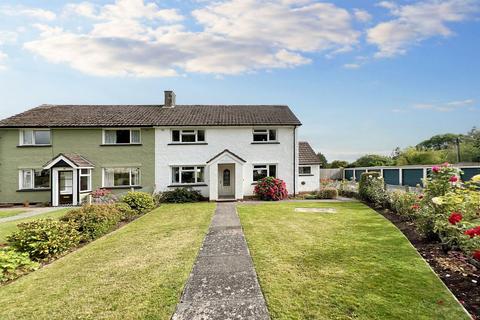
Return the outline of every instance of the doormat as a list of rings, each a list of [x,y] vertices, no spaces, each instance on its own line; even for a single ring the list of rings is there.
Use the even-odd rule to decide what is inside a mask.
[[[338,211],[334,208],[295,208],[295,212],[309,212],[326,213],[335,213]]]

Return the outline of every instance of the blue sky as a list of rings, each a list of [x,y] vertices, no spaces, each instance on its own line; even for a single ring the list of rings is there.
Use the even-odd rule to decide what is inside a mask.
[[[326,155],[329,160],[339,159],[352,160],[366,153],[390,153],[396,146],[407,147],[435,134],[448,132],[461,133],[480,125],[480,4],[476,0],[374,1],[255,0],[195,1],[112,0],[108,1],[6,1],[0,3],[0,117],[4,118],[43,103],[60,104],[163,104],[163,89],[175,89],[178,104],[288,104],[302,121],[300,136]]]

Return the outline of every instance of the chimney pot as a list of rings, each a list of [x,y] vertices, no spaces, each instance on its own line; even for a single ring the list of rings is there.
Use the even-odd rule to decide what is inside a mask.
[[[175,105],[176,101],[176,96],[174,92],[170,90],[166,91],[164,91],[164,107],[169,108],[173,108]]]

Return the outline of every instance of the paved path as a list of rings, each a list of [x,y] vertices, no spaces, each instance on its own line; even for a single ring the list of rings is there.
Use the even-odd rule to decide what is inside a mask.
[[[215,320],[238,319],[265,320],[270,319],[263,295],[260,288],[252,261],[236,211],[235,203],[217,203],[217,208],[208,233],[204,241],[182,296],[172,320]]]
[[[20,209],[24,210],[28,210],[27,211],[14,216],[7,217],[3,218],[0,218],[0,223],[1,223],[18,220],[31,217],[53,211],[64,209],[64,207],[39,207],[37,208],[20,208]],[[19,208],[13,208],[15,209],[10,209],[13,210],[18,210]],[[3,210],[11,210],[9,209],[0,209]]]

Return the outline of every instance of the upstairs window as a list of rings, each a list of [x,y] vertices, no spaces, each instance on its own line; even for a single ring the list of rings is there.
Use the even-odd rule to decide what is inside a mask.
[[[300,167],[299,168],[299,174],[302,175],[311,175],[311,167],[309,166],[302,166]]]
[[[46,189],[50,188],[50,170],[34,169],[24,169],[20,171],[20,189]]]
[[[20,144],[23,145],[50,145],[51,143],[51,133],[49,129],[25,129],[20,131]]]
[[[204,166],[173,166],[172,169],[172,184],[187,184],[204,183]]]
[[[103,144],[109,144],[113,145],[118,144],[140,144],[141,142],[140,138],[141,134],[140,133],[140,129],[108,129],[104,131],[104,139]]]
[[[261,180],[262,178],[269,177],[276,177],[277,170],[277,166],[275,165],[254,165],[253,170],[253,181],[255,182]]]
[[[253,132],[253,141],[256,142],[276,142],[277,140],[277,130],[273,129],[254,129]]]
[[[191,129],[193,130],[172,130],[172,142],[177,143],[190,143],[205,142],[205,130],[195,130]]]

